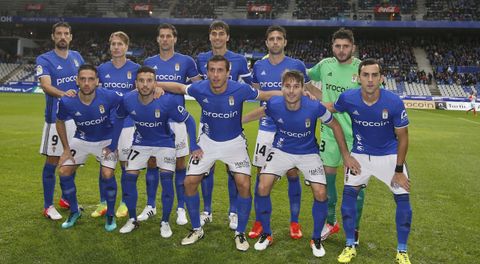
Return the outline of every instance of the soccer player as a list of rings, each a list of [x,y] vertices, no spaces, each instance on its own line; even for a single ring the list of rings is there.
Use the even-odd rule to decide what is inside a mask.
[[[230,37],[228,24],[223,21],[218,21],[218,20],[211,23],[209,29],[209,38],[211,46],[211,51],[198,54],[197,59],[197,68],[206,80],[208,77],[207,63],[210,58],[216,55],[223,55],[230,63],[229,79],[236,81],[242,81],[248,84],[252,84],[252,79],[247,62],[244,56],[233,52],[227,49],[227,43]],[[204,210],[201,214],[202,225],[213,220],[211,207],[212,201],[212,196],[214,181],[214,166],[209,174],[203,179],[201,184],[203,200],[204,200]],[[227,169],[228,179],[229,201],[229,225],[230,229],[235,230],[238,224],[237,207],[235,203],[237,194],[237,190],[233,176]],[[203,119],[199,121],[203,124]]]
[[[122,94],[126,94],[135,89],[135,81],[136,73],[140,65],[131,61],[126,58],[126,54],[129,46],[129,38],[127,34],[121,31],[117,31],[112,33],[109,38],[111,58],[112,57],[111,61],[106,62],[97,67],[100,84],[103,88],[115,91]],[[135,130],[133,122],[130,118],[127,118],[121,133],[118,148],[118,158],[120,162],[122,172],[121,176],[122,196],[122,200],[116,212],[116,217],[124,217],[129,213],[124,201],[125,168],[128,154],[132,144],[133,135]],[[101,202],[96,209],[90,216],[97,217],[105,215],[107,207],[106,204],[106,194],[102,192],[102,182],[100,173],[99,181],[100,197]],[[115,115],[115,111],[111,114]]]
[[[282,74],[287,70],[297,70],[303,73],[305,83],[311,82],[306,73],[306,68],[303,62],[285,55],[285,48],[287,44],[286,31],[282,26],[270,26],[266,32],[265,41],[268,51],[268,56],[264,59],[257,61],[253,67],[253,86],[264,91],[275,90],[281,90],[282,84]],[[260,222],[257,202],[258,194],[258,186],[260,171],[264,164],[272,145],[276,129],[274,121],[268,116],[264,116],[260,120],[255,150],[252,164],[257,168],[257,174],[254,195],[254,205],[256,216],[252,229],[247,235],[251,238],[257,238],[262,232],[262,226]],[[299,239],[303,236],[301,230],[299,223],[299,217],[301,201],[301,186],[298,174],[298,170],[293,169],[287,172],[288,184],[288,193],[290,204],[290,236],[294,239]],[[264,106],[266,102],[259,103]]]
[[[476,101],[477,95],[475,91],[473,89],[468,97],[468,99],[470,103],[471,108],[465,112],[468,114],[468,112],[473,111],[475,117],[477,115],[476,108]]]
[[[354,89],[358,87],[357,71],[360,60],[354,57],[355,46],[354,37],[352,31],[347,29],[341,28],[332,35],[332,49],[333,57],[326,58],[321,61],[312,68],[308,70],[308,74],[311,80],[321,82],[321,97],[323,102],[335,102],[342,92],[350,89]],[[322,124],[321,129],[320,153],[324,166],[327,181],[328,203],[328,215],[325,227],[322,232],[322,239],[324,240],[330,235],[339,232],[339,226],[336,220],[336,209],[337,197],[336,180],[337,170],[342,162],[340,152],[332,131],[329,127]],[[351,121],[347,113],[334,113],[344,132],[348,148],[351,149],[353,140],[352,136]],[[358,234],[360,219],[364,202],[364,192],[363,188],[358,195],[356,227],[356,242],[358,245]],[[315,92],[316,88],[308,90],[319,97]]]
[[[356,203],[359,191],[362,187],[367,185],[369,180],[372,175],[386,184],[392,192],[396,203],[397,250],[396,261],[402,264],[410,263],[407,251],[407,240],[410,232],[412,213],[409,198],[410,184],[405,164],[405,160],[408,147],[408,126],[409,122],[403,102],[397,95],[385,89],[380,89],[383,79],[381,67],[375,59],[366,59],[360,63],[358,72],[361,89],[353,89],[342,93],[332,108],[330,103],[329,110],[348,113],[352,120],[352,126],[354,137],[354,142],[351,155],[360,163],[361,171],[356,171],[346,167],[345,173],[343,197],[341,208],[343,224],[346,236],[346,246],[338,258],[339,263],[349,263],[356,254],[355,235]]]
[[[277,127],[274,139],[261,172],[258,186],[257,207],[263,230],[261,237],[255,245],[255,250],[264,250],[273,242],[270,221],[272,208],[270,193],[276,179],[280,177],[293,168],[299,168],[304,174],[312,189],[314,200],[312,208],[312,215],[314,224],[312,238],[310,243],[314,256],[321,257],[325,255],[325,251],[321,243],[321,231],[327,215],[327,207],[326,180],[315,134],[317,119],[331,127],[338,142],[346,166],[359,171],[358,162],[351,158],[340,125],[319,101],[310,99],[303,95],[304,77],[300,71],[288,70],[281,77],[283,96],[274,96],[263,106],[256,111],[262,116],[268,115]]]
[[[200,221],[199,205],[200,201],[197,188],[205,174],[206,175],[217,160],[223,161],[233,174],[238,192],[237,196],[238,214],[238,223],[235,233],[236,248],[241,251],[248,251],[249,245],[244,233],[251,208],[250,177],[251,166],[248,154],[246,141],[242,132],[241,118],[244,101],[256,99],[264,101],[275,95],[281,95],[281,91],[258,91],[248,85],[229,80],[230,63],[226,58],[220,55],[214,55],[207,64],[208,70],[208,80],[201,81],[187,86],[177,83],[163,83],[162,86],[166,91],[190,95],[195,98],[202,108],[202,119],[204,123],[198,141],[199,145],[204,152],[203,157],[192,155],[185,181],[185,199],[193,230],[182,240],[181,245],[193,244],[203,237],[204,233]]]
[[[128,160],[127,171],[125,175],[125,198],[129,212],[130,218],[124,226],[120,229],[120,233],[129,233],[139,226],[138,225],[136,214],[136,206],[138,194],[136,184],[140,169],[147,167],[148,160],[152,156],[156,158],[156,162],[161,171],[159,176],[172,179],[176,161],[175,137],[170,128],[170,119],[179,122],[185,122],[189,135],[191,150],[196,156],[201,151],[196,144],[196,132],[195,121],[184,108],[182,99],[175,95],[169,94],[163,95],[158,99],[154,99],[154,95],[156,74],[155,70],[147,66],[142,66],[138,71],[136,82],[137,91],[128,94],[122,101],[117,111],[117,116],[121,121],[115,125],[112,145],[116,144],[120,135],[121,124],[126,117],[130,116],[133,120],[137,129],[133,138],[133,145],[128,156]],[[168,222],[162,220],[161,225],[161,236],[165,238],[172,236],[172,231]]]
[[[112,135],[111,110],[116,109],[122,98],[120,93],[103,89],[97,89],[99,82],[97,70],[93,65],[85,64],[78,69],[77,83],[80,92],[74,97],[62,97],[59,102],[56,125],[59,137],[63,146],[64,151],[59,161],[60,184],[63,192],[70,203],[70,217],[62,224],[62,228],[72,228],[81,216],[77,202],[76,187],[73,175],[78,167],[84,164],[89,154],[95,155],[101,166],[103,192],[106,194],[107,207],[105,227],[106,231],[113,231],[116,227],[114,212],[117,188],[114,172],[117,160],[116,150],[116,146],[110,146]],[[68,140],[66,130],[65,121],[68,117],[72,117],[76,125],[76,130],[73,140]]]
[[[53,205],[53,200],[55,184],[55,172],[58,162],[63,150],[55,125],[58,102],[58,98],[64,96],[73,97],[78,89],[75,83],[78,69],[84,62],[83,58],[77,51],[69,50],[69,45],[72,40],[72,34],[70,25],[65,22],[60,22],[53,25],[51,37],[54,43],[54,49],[37,57],[36,62],[36,76],[45,94],[46,101],[45,118],[40,153],[46,156],[45,162],[42,175],[44,199],[44,208],[43,212],[44,216],[53,220],[60,220],[62,217]],[[74,122],[70,118],[65,120],[68,138],[72,138],[75,130]],[[63,195],[59,202],[59,206],[65,208],[69,209],[69,203]]]
[[[202,79],[198,73],[195,62],[191,57],[175,52],[174,47],[177,41],[177,30],[172,24],[161,24],[158,28],[158,33],[157,40],[159,47],[159,54],[148,58],[144,61],[144,65],[150,66],[156,71],[156,82],[172,81],[184,84],[191,81],[198,81]],[[186,164],[185,160],[189,152],[187,136],[187,131],[184,123],[171,122],[170,125],[175,135],[176,157],[175,180],[175,184],[177,195],[177,216],[176,223],[179,225],[184,225],[188,223],[184,206],[184,200],[183,196],[184,190],[183,183],[186,173]],[[147,187],[147,204],[142,213],[139,215],[138,220],[143,221],[156,214],[156,194],[159,181],[159,177],[157,165],[153,162],[147,169],[146,177]],[[173,174],[161,174],[160,180],[162,187],[162,223],[168,223],[174,200],[174,189]],[[185,106],[185,100],[183,95],[171,95],[178,99],[183,107]]]

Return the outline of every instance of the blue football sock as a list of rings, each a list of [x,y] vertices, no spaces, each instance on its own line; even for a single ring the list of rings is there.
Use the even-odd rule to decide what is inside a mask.
[[[69,175],[71,176],[61,176],[60,179],[60,184],[62,191],[62,192],[65,196],[65,198],[69,201],[70,205],[70,209],[71,213],[75,213],[78,212],[78,204],[76,194],[76,187],[73,175]]]
[[[254,203],[255,217],[255,221],[260,221],[260,213],[258,203],[258,187],[260,179],[260,173],[257,173],[256,177],[254,193]]]
[[[356,203],[358,192],[354,187],[350,186],[344,186],[343,199],[341,209],[343,222],[343,226],[345,231],[347,243],[346,241],[346,246],[353,246],[355,241],[355,231],[356,209]]]
[[[291,216],[290,221],[298,223],[299,219],[301,200],[301,189],[300,178],[298,175],[294,178],[288,177],[288,193],[290,204],[290,210]]]
[[[412,211],[411,206],[409,200],[409,194],[404,194],[400,195],[394,195],[395,201],[397,205],[396,212],[396,217],[397,239],[398,243],[397,250],[400,251],[407,251],[407,242],[410,231],[412,219]]]
[[[124,181],[122,183],[123,194],[126,206],[127,206],[130,218],[134,218],[136,221],[137,217],[136,212],[136,207],[138,198],[137,181],[138,177],[137,175],[125,172]]]
[[[236,231],[240,233],[244,233],[247,225],[250,214],[252,203],[252,197],[244,198],[239,195],[238,195],[236,203],[237,203],[238,207],[238,224],[237,229]]]
[[[121,166],[121,190],[122,192],[121,201],[125,203],[125,197],[124,199],[126,189],[123,187],[126,182],[125,173],[126,175],[125,167],[123,166]]]
[[[208,176],[204,177],[201,182],[202,195],[204,203],[204,211],[211,213],[212,211],[211,207],[212,203],[212,196],[214,180],[214,166],[210,171]]]
[[[192,196],[188,196],[186,195],[184,196],[188,212],[192,225],[192,229],[197,229],[201,227],[200,220],[200,211],[199,213],[200,207],[200,200],[198,192]]]
[[[114,214],[115,205],[117,193],[117,183],[115,177],[115,176],[112,177],[108,179],[104,178],[102,178],[104,189],[105,194],[106,192],[107,198],[107,210],[106,215],[111,216],[115,215]]]
[[[233,174],[228,170],[227,171],[228,181],[229,201],[229,205],[230,205],[229,209],[229,213],[237,213],[237,196],[238,192]]]
[[[149,205],[153,207],[156,207],[156,196],[159,183],[159,175],[158,168],[147,168],[146,177],[146,181],[147,201],[147,205]]]
[[[68,199],[63,193],[62,191],[61,198],[67,201],[68,203]],[[76,170],[72,175],[74,180],[75,180],[76,174]]]
[[[312,236],[312,239],[317,239],[321,238],[321,232],[325,223],[325,221],[327,217],[328,211],[328,202],[327,200],[323,201],[319,201],[315,199],[314,200],[312,208],[312,212],[314,228]]]
[[[334,225],[337,220],[336,217],[337,192],[336,185],[336,174],[326,174],[327,188],[328,206],[328,210],[327,223],[331,225]]]
[[[42,177],[43,186],[44,198],[44,208],[48,208],[49,206],[53,205],[54,192],[55,184],[55,173],[56,165],[45,163],[43,168]]]
[[[105,189],[103,185],[102,176],[102,169],[100,165],[98,181],[99,181],[99,190],[100,198],[100,202],[105,202],[107,198],[106,195],[106,193],[104,191]]]
[[[258,196],[259,217],[262,224],[263,230],[264,233],[269,234],[271,235],[272,233],[270,225],[271,214],[272,210],[272,205],[270,195],[264,196],[258,195]]]
[[[161,196],[162,202],[162,221],[169,222],[169,217],[173,206],[174,198],[173,174],[173,172],[166,171],[164,172],[160,172],[160,179],[162,187],[162,192]]]
[[[177,207],[180,208],[184,208],[185,201],[184,198],[184,182],[186,175],[186,170],[185,168],[183,169],[176,170],[175,175],[175,180],[177,199]]]

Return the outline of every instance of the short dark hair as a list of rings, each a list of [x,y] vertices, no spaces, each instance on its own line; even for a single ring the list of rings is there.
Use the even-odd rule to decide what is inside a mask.
[[[285,40],[287,37],[286,29],[284,27],[277,25],[273,25],[269,27],[268,28],[265,35],[265,39],[268,39],[268,35],[273,32],[276,31],[280,32],[284,35],[283,36]]]
[[[304,86],[304,77],[303,73],[297,70],[286,70],[282,75],[282,85],[286,80],[291,79],[292,79],[300,83],[301,83],[302,87]]]
[[[169,29],[171,30],[174,37],[177,37],[177,31],[174,25],[166,23],[163,23],[159,25],[157,29],[158,34],[160,34],[160,30],[163,29]]]
[[[228,24],[223,21],[219,20],[218,20],[211,22],[209,29],[209,34],[213,30],[223,29],[226,33],[227,35],[231,35],[229,33],[229,28]]]
[[[337,39],[346,39],[350,41],[353,45],[355,43],[354,40],[354,36],[352,31],[348,29],[346,29],[342,27],[342,28],[333,33],[332,38],[332,43]]]
[[[56,29],[56,28],[61,27],[65,27],[69,29],[69,30],[71,34],[71,27],[68,22],[65,22],[61,21],[63,22],[58,22],[53,25],[52,28],[52,34],[54,34]]]
[[[137,76],[141,73],[152,73],[155,77],[156,73],[155,70],[152,68],[148,66],[144,66],[146,65],[142,66],[137,70]]]
[[[214,55],[208,60],[207,65],[207,71],[211,62],[216,62],[223,61],[225,63],[226,69],[228,72],[230,69],[230,62],[222,55]]]
[[[362,67],[370,65],[378,65],[379,69],[379,73],[382,74],[382,67],[379,62],[379,61],[373,58],[369,58],[362,60],[358,67],[358,74],[360,75],[362,68]]]
[[[80,66],[78,70],[78,74],[80,74],[81,71],[86,70],[90,70],[95,72],[96,76],[98,76],[98,72],[96,67],[94,65],[90,64],[84,64]]]

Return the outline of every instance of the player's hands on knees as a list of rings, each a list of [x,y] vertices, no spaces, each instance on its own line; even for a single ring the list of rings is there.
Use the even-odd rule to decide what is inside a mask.
[[[349,155],[350,156],[345,157],[344,160],[344,166],[354,173],[351,175],[359,175],[361,172],[361,167],[359,162],[353,157]]]
[[[59,160],[59,164],[58,162],[59,167],[63,165],[67,160],[71,160],[73,163],[74,165],[75,163],[75,161],[72,154],[70,150],[65,150],[62,154]]]
[[[62,95],[69,97],[75,97],[76,95],[76,91],[73,89],[71,89],[67,91]]]
[[[165,91],[161,87],[157,85],[154,90],[154,95],[153,95],[155,99],[157,99],[161,97],[161,96],[165,94]]]
[[[396,171],[391,181],[391,185],[393,188],[397,188],[400,187],[404,189],[408,192],[410,192],[410,181],[407,176],[403,173],[397,172]]]
[[[200,148],[198,149],[197,149],[193,151],[192,151],[191,155],[191,159],[195,160],[199,160],[203,157],[203,153],[204,154],[202,149]]]
[[[117,150],[112,151],[108,146],[102,149],[102,153],[104,157],[105,160],[116,160]]]

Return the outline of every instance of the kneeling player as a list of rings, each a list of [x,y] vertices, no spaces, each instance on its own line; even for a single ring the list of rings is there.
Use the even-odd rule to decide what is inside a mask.
[[[175,96],[168,94],[163,96],[158,99],[154,99],[155,79],[155,72],[151,67],[144,66],[138,69],[136,83],[137,90],[125,96],[117,111],[117,116],[120,121],[115,124],[113,141],[112,146],[118,142],[123,121],[128,116],[134,120],[136,129],[126,168],[125,181],[125,201],[129,212],[130,218],[124,226],[120,229],[120,233],[128,233],[134,230],[138,225],[136,213],[136,205],[138,196],[136,183],[140,170],[147,168],[147,163],[150,157],[155,157],[157,166],[161,171],[159,176],[172,182],[176,161],[176,154],[174,136],[171,130],[168,122],[170,119],[178,122],[185,122],[191,143],[191,151],[196,153],[201,151],[195,141],[195,121],[184,108],[179,100],[175,100]],[[171,228],[167,220],[171,210],[171,204],[161,222],[161,236],[168,239],[172,234]],[[164,212],[166,206],[164,203]]]
[[[315,133],[316,126],[318,117],[332,129],[339,146],[346,166],[355,170],[359,170],[359,165],[349,154],[341,127],[326,108],[317,101],[312,100],[303,95],[304,76],[300,71],[286,71],[282,77],[282,90],[283,96],[276,96],[271,98],[266,105],[250,115],[257,117],[267,115],[274,121],[277,129],[272,146],[260,175],[258,190],[258,210],[260,214],[260,220],[263,227],[263,232],[255,246],[255,250],[265,250],[273,241],[271,234],[270,221],[272,208],[270,193],[276,178],[280,177],[293,167],[301,170],[305,176],[305,180],[309,182],[314,196],[312,211],[314,225],[312,239],[310,243],[314,256],[319,257],[324,256],[325,252],[321,243],[321,231],[327,215],[327,204],[326,181]],[[249,121],[247,117],[243,121]]]
[[[114,209],[117,191],[117,186],[114,175],[114,169],[116,165],[117,159],[116,155],[109,150],[116,149],[111,146],[112,128],[110,117],[110,110],[116,109],[122,97],[118,93],[102,89],[97,89],[99,81],[96,68],[94,66],[85,64],[79,67],[77,79],[77,84],[79,87],[79,92],[78,96],[72,97],[62,97],[59,103],[56,125],[64,150],[59,162],[60,166],[59,170],[61,187],[63,192],[70,203],[70,209],[71,213],[67,220],[62,224],[62,228],[68,228],[73,227],[82,214],[78,210],[78,206],[76,194],[76,188],[73,175],[80,164],[84,164],[89,154],[95,155],[101,164],[102,182],[103,190],[107,195],[107,207],[105,229],[112,232],[116,227],[114,215]],[[66,131],[65,120],[69,117],[73,118],[77,127],[74,138],[69,142]]]

